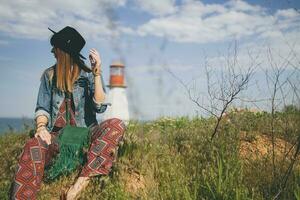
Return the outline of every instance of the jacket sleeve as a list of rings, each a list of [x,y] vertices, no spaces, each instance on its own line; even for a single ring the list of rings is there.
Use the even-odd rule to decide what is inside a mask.
[[[51,88],[49,82],[49,78],[46,71],[45,71],[42,76],[40,81],[40,85],[39,89],[38,94],[35,111],[34,119],[36,120],[37,117],[41,115],[43,115],[47,117],[49,123],[50,117],[50,111],[51,93]]]
[[[95,98],[94,97],[95,84],[94,83],[94,78],[90,73],[89,76],[89,80],[90,84],[88,85],[90,85],[89,90],[90,88],[90,95],[92,99],[93,109],[94,107],[95,112],[100,113],[102,113],[106,111],[107,107],[107,105],[105,104],[96,102]],[[106,91],[103,78],[101,73],[100,78],[100,80],[102,84],[102,87],[105,95],[106,97]]]

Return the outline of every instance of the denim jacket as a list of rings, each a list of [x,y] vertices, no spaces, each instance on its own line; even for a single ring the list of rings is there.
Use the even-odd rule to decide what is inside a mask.
[[[88,127],[93,124],[97,122],[96,117],[96,113],[102,113],[106,111],[107,106],[101,103],[97,103],[94,98],[94,78],[92,74],[89,74],[82,70],[78,79],[74,82],[72,94],[75,108],[74,112],[75,114],[76,125],[79,127]],[[53,72],[55,65],[45,70],[41,78],[41,80],[38,94],[35,112],[35,121],[38,116],[43,115],[48,118],[48,124],[47,126],[48,130],[51,130],[55,122],[58,112],[58,110],[63,102],[64,102],[65,94],[57,89],[54,80],[54,76],[50,81],[51,71],[53,75]],[[106,92],[104,82],[101,74],[101,79],[102,85],[104,92]]]

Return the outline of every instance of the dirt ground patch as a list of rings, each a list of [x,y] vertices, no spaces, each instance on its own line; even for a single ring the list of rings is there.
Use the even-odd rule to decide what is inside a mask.
[[[249,137],[245,137],[245,132],[241,132],[241,136],[240,153],[241,158],[253,160],[265,158],[270,157],[272,157],[273,151],[272,139],[270,136],[264,135],[262,134],[253,136]],[[277,159],[290,158],[292,157],[295,151],[295,146],[284,140],[283,139],[275,138],[274,141],[274,150],[275,156]]]
[[[146,186],[145,180],[144,176],[139,173],[134,171],[129,170],[123,173],[122,172],[121,179],[124,184],[125,188],[125,190],[129,193],[133,196],[133,197],[138,196],[145,190]]]

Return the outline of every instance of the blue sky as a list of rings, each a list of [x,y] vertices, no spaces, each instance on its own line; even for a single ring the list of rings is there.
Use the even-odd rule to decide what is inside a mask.
[[[262,98],[267,96],[270,92],[266,86],[265,73],[270,67],[268,60],[267,49],[271,49],[274,56],[274,62],[281,63],[283,59],[288,58],[291,64],[287,66],[287,76],[295,64],[299,66],[300,16],[299,11],[300,5],[299,1],[271,1],[267,0],[255,1],[234,1],[150,0],[117,0],[57,1],[17,0],[13,1],[1,0],[0,9],[0,92],[1,96],[0,117],[33,117],[40,76],[44,69],[52,65],[55,61],[52,55],[49,40],[51,33],[47,28],[58,30],[68,25],[76,28],[85,38],[87,42],[82,52],[86,57],[90,48],[96,48],[100,52],[103,62],[104,80],[108,83],[109,65],[115,60],[122,60],[126,65],[127,92],[129,100],[131,117],[137,119],[152,119],[162,116],[192,116],[198,113],[203,114],[202,110],[189,100],[185,90],[179,82],[166,69],[170,70],[185,83],[189,83],[195,95],[199,95],[205,104],[209,102],[205,93],[206,83],[204,68],[204,57],[219,72],[223,67],[224,55],[228,55],[228,48],[236,41],[238,48],[238,57],[241,68],[246,68],[251,62],[249,51],[256,57],[256,61],[260,66],[251,81],[250,88],[241,95],[246,98]],[[268,103],[264,102],[258,106],[262,109],[268,109]],[[237,102],[235,106],[245,106],[245,103]],[[290,79],[297,81],[297,76]],[[292,48],[293,56],[290,56]]]

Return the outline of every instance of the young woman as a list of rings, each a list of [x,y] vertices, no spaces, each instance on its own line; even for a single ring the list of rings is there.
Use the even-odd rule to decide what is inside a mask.
[[[11,195],[12,199],[36,199],[37,193],[40,187],[44,172],[44,168],[49,164],[51,160],[59,151],[59,147],[56,139],[60,133],[60,130],[66,126],[66,109],[68,109],[69,116],[68,121],[71,126],[84,127],[89,127],[91,134],[91,139],[89,149],[87,153],[87,161],[82,170],[75,184],[70,188],[65,196],[68,199],[76,199],[80,191],[88,184],[90,177],[98,175],[105,175],[109,173],[112,165],[115,160],[119,143],[123,136],[125,125],[120,119],[114,118],[106,120],[98,124],[96,118],[96,113],[103,113],[106,109],[107,105],[103,103],[105,98],[105,88],[103,82],[101,71],[101,60],[98,52],[94,49],[90,50],[89,58],[91,63],[92,69],[88,68],[83,61],[80,52],[85,44],[85,39],[73,28],[68,26],[57,32],[50,30],[54,33],[50,40],[50,42],[53,47],[51,51],[54,55],[56,59],[56,64],[45,70],[42,76],[36,105],[35,116],[36,127],[35,136],[27,141],[25,145],[19,161],[13,184]]]

